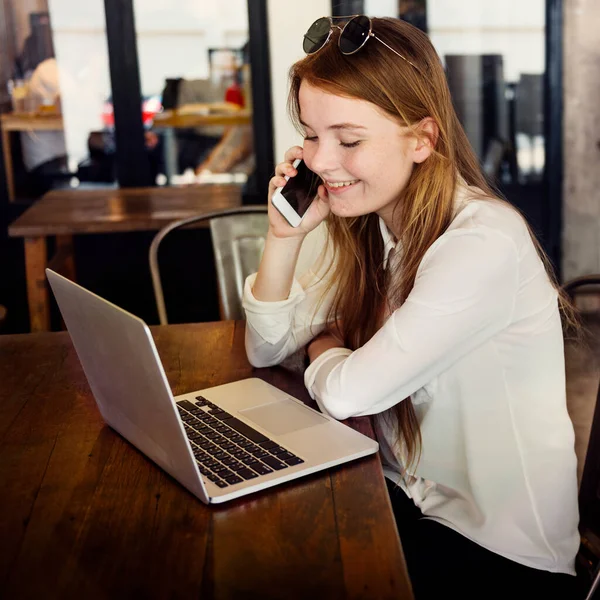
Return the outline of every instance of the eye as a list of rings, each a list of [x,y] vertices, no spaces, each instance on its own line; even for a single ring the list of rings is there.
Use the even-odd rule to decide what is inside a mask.
[[[353,148],[359,145],[360,144],[360,140],[350,143],[348,143],[340,142],[340,145],[346,148]]]
[[[304,139],[306,141],[310,141],[312,142],[317,140],[317,136],[305,136]]]

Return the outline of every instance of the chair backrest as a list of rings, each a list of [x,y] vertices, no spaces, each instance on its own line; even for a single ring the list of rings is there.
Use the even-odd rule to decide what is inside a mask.
[[[149,259],[152,281],[160,324],[168,324],[158,260],[158,249],[163,239],[172,232],[178,229],[196,224],[207,220],[210,224],[218,281],[218,288],[221,311],[221,318],[226,319],[243,319],[241,303],[244,279],[249,274],[257,270],[262,254],[268,226],[267,205],[251,205],[238,208],[202,214],[173,222],[159,231],[152,240],[149,252]]]
[[[268,218],[266,214],[239,214],[218,217],[210,220],[210,227],[218,282],[221,316],[222,320],[236,320],[245,318],[242,306],[243,285],[246,277],[257,270],[263,253],[268,227]]]

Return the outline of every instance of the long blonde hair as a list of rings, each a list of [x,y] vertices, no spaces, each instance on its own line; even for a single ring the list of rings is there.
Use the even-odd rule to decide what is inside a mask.
[[[294,122],[301,131],[299,93],[302,81],[336,95],[365,100],[375,105],[403,125],[411,127],[415,135],[424,135],[415,128],[426,117],[432,118],[438,126],[438,138],[431,141],[435,151],[422,163],[416,165],[394,213],[395,226],[403,252],[402,263],[397,272],[386,274],[383,265],[383,245],[377,213],[347,219],[330,214],[327,225],[334,252],[330,281],[337,286],[328,319],[333,323],[339,318],[343,324],[341,331],[346,347],[356,349],[366,343],[380,327],[385,307],[392,310],[401,305],[408,296],[414,284],[417,270],[427,250],[446,230],[453,219],[455,190],[460,176],[468,185],[478,187],[486,197],[499,199],[499,195],[487,182],[454,109],[442,64],[428,37],[418,29],[401,20],[386,18],[373,18],[373,30],[377,36],[409,60],[403,60],[376,40],[371,40],[354,55],[344,56],[336,45],[339,33],[336,29],[324,48],[294,64],[290,71],[291,86],[288,109]],[[418,459],[421,443],[419,424],[410,397],[394,407],[395,425],[406,458],[406,469]],[[548,261],[537,241],[537,249],[554,281]],[[569,304],[564,307],[570,315]]]

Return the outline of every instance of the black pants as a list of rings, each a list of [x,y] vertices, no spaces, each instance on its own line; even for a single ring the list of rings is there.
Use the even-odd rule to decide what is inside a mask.
[[[573,576],[530,568],[505,558],[482,547],[446,526],[423,517],[421,512],[402,490],[386,479],[387,484],[406,561],[416,600],[427,600],[431,598],[489,599],[526,600],[577,600],[583,597],[577,579]]]

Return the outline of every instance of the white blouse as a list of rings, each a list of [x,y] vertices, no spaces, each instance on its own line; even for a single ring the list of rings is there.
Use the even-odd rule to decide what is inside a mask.
[[[479,189],[461,187],[456,194],[456,214],[448,230],[428,249],[419,267],[413,289],[404,304],[392,313],[372,339],[355,351],[338,347],[322,353],[305,372],[305,385],[322,410],[337,419],[373,414],[386,477],[398,483],[426,516],[452,528],[477,543],[520,564],[549,571],[574,574],[574,558],[579,547],[576,463],[573,426],[567,413],[563,341],[556,291],[551,285],[522,218],[508,205],[481,197]],[[296,273],[304,274],[294,281],[288,299],[277,302],[260,302],[251,295],[255,274],[246,279],[243,302],[247,317],[246,348],[250,362],[258,367],[276,364],[306,344],[324,328],[332,292],[319,304],[325,282],[319,254],[327,252],[321,226],[306,237]],[[403,455],[390,421],[391,408],[410,395],[421,428],[422,450],[418,464],[402,481]],[[384,223],[380,221],[387,262],[402,259]],[[321,267],[305,269],[312,261]]]

